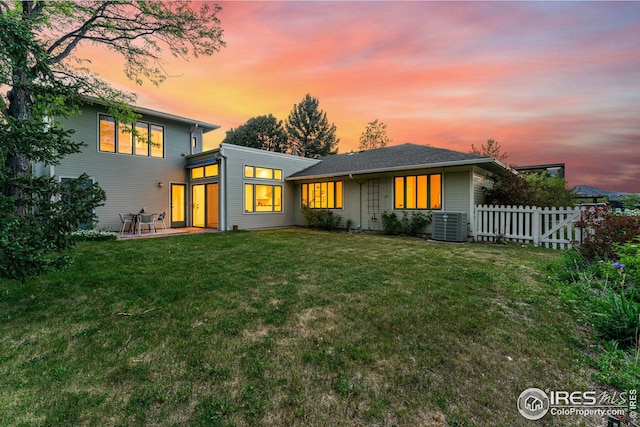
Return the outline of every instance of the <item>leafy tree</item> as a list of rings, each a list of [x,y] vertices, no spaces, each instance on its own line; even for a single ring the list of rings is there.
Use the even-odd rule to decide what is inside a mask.
[[[533,173],[516,175],[510,173],[505,175],[495,175],[491,177],[492,184],[484,189],[487,203],[495,205],[504,205],[550,207],[560,207],[575,206],[577,198],[574,192],[566,188],[566,183],[563,177],[552,176],[547,173],[541,174]],[[503,162],[508,158],[508,154],[503,152],[499,142],[489,138],[479,149],[472,144],[471,149],[472,153],[494,158]]]
[[[508,153],[502,151],[502,147],[498,141],[492,139],[488,139],[487,142],[482,144],[480,148],[477,148],[473,143],[471,146],[471,151],[472,153],[494,158],[502,162],[506,161],[508,157]]]
[[[561,207],[574,206],[576,203],[576,194],[571,190],[566,188],[566,184],[564,178],[542,174],[529,173],[531,174],[492,176],[492,185],[484,189],[487,201],[487,203],[495,205],[514,205],[546,207]]]
[[[623,201],[623,205],[625,209],[633,210],[640,209],[640,194],[628,194],[624,197]]]
[[[22,280],[60,266],[66,262],[64,253],[73,243],[71,232],[94,219],[93,209],[104,202],[105,194],[98,186],[89,182],[86,175],[62,182],[54,177],[39,177],[33,171],[36,165],[56,165],[67,155],[81,151],[83,143],[70,140],[73,131],[62,127],[60,120],[75,114],[85,97],[96,97],[104,101],[114,116],[130,121],[135,116],[125,105],[133,100],[133,96],[116,90],[84,67],[85,61],[75,55],[78,47],[88,43],[103,46],[122,55],[125,60],[125,74],[140,84],[145,78],[158,85],[167,77],[160,60],[161,51],[166,50],[179,57],[211,55],[223,46],[218,17],[219,8],[205,4],[196,12],[185,2],[125,1],[121,2],[69,1],[34,1],[12,2],[0,0],[0,87],[7,87],[9,92],[0,96],[0,246],[0,276]]]
[[[359,150],[366,150],[380,148],[384,147],[393,141],[387,136],[387,125],[377,119],[368,123],[359,140]]]
[[[235,129],[233,128],[226,132],[226,138],[221,142],[250,147],[270,151],[285,153],[290,152],[290,147],[287,134],[284,129],[282,121],[276,119],[272,114],[252,118],[248,120],[246,124],[242,125]]]
[[[299,104],[295,104],[285,124],[285,127],[289,135],[293,149],[300,155],[304,157],[319,157],[337,153],[337,146],[339,140],[336,136],[336,128],[335,124],[329,123],[325,112],[319,109],[319,100],[308,93]]]

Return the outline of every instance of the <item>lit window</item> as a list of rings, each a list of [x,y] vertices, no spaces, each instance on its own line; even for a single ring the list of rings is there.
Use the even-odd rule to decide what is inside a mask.
[[[204,176],[204,168],[202,167],[191,168],[191,177],[192,179],[196,179],[203,178]]]
[[[302,184],[301,188],[302,194],[302,204],[313,209],[342,209],[342,181],[336,182],[322,182]]]
[[[163,134],[164,134],[162,126],[154,125],[150,125],[150,143],[151,157],[157,157],[162,158],[164,154]]]
[[[282,186],[276,185],[245,184],[245,213],[260,212],[282,212]]]
[[[136,123],[135,125],[119,123],[112,117],[105,115],[99,115],[99,151],[123,154],[133,154],[141,156],[164,158],[164,127],[159,125],[150,124],[142,122]],[[134,132],[131,130],[135,130],[135,145],[134,142]]]
[[[213,177],[218,176],[218,164],[207,165],[202,167],[196,167],[191,169],[191,179],[195,179]]]
[[[101,115],[99,119],[99,129],[100,133],[99,138],[99,147],[100,151],[109,152],[115,152],[116,142],[116,135],[115,133],[116,123],[114,119],[110,117]]]
[[[269,179],[273,179],[273,171],[272,169],[256,167],[255,170],[255,176],[256,178]]]
[[[135,128],[136,133],[135,138],[136,142],[135,147],[135,154],[142,156],[148,156],[149,148],[149,133],[148,124],[144,123],[136,123]]]
[[[432,175],[425,175],[411,176],[395,177],[394,182],[394,205],[395,209],[442,209],[442,178],[441,174],[434,174]]]
[[[204,175],[205,173],[205,177],[211,177],[218,176],[218,163],[210,165],[204,167],[205,170]]]
[[[265,179],[274,180],[282,180],[282,169],[274,169],[261,167],[249,166],[245,166],[244,171],[244,176],[247,178]]]
[[[125,154],[133,154],[133,145],[132,140],[133,136],[131,124],[118,124],[118,153]]]
[[[255,205],[253,194],[254,194],[254,185],[252,184],[245,184],[245,212],[246,212],[250,213],[255,211],[254,205]]]
[[[433,209],[442,209],[442,182],[441,184],[442,179],[441,175],[437,174],[438,175],[430,175],[430,207]]]

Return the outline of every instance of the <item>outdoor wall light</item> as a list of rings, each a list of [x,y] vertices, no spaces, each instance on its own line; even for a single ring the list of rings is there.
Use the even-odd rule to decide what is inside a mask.
[[[159,188],[163,188],[164,187],[164,183],[162,182],[158,182],[158,186]]]

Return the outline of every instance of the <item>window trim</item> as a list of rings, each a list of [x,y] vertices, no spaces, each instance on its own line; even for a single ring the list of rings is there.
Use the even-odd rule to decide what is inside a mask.
[[[344,210],[344,181],[340,180],[336,180],[334,181],[315,181],[302,183],[300,187],[301,201],[301,206],[306,206],[312,209],[319,209]],[[333,184],[333,207],[328,207],[328,202],[326,207],[319,206],[321,207],[310,206],[309,200],[310,200],[309,194],[310,186],[322,185],[323,184],[327,184],[326,190],[327,194],[331,193],[329,189],[329,184]],[[337,191],[337,184],[340,183],[340,192]],[[306,185],[306,194],[304,194],[305,187]],[[305,199],[308,202],[305,204]]]
[[[250,165],[248,164],[243,164],[243,176],[245,179],[258,180],[268,180],[282,182],[283,180],[284,173],[283,169],[270,167]],[[258,169],[271,170],[271,178],[266,177],[262,177],[256,176],[256,170]],[[251,168],[252,172],[252,175],[247,175],[247,168]],[[275,177],[279,174],[279,178]]]
[[[393,176],[392,184],[393,200],[393,210],[404,211],[443,210],[443,199],[444,193],[443,188],[444,184],[443,173],[439,172],[437,173],[430,173],[411,175],[405,175]],[[440,176],[440,207],[431,207],[432,197],[431,181],[433,176]],[[414,178],[414,190],[416,206],[414,207],[407,207],[407,182],[410,181],[406,178]],[[418,191],[420,187],[419,182],[419,177],[426,177],[426,207],[419,207],[419,195]],[[398,195],[397,182],[397,181],[401,179],[403,183],[402,189],[403,207],[397,207],[397,197]]]
[[[259,183],[245,181],[243,184],[243,214],[247,214],[251,215],[256,214],[272,214],[274,213],[279,214],[284,213],[284,185],[281,184],[257,182]],[[276,206],[275,201],[275,195],[273,198],[272,210],[268,211],[262,210],[259,211],[255,208],[258,206],[256,202],[256,186],[263,186],[272,187],[272,195],[276,192],[275,188],[280,188],[280,205],[279,203],[280,210],[275,210]],[[247,186],[251,186],[252,198],[252,211],[247,211]]]
[[[166,126],[150,121],[143,120],[131,123],[121,123],[112,116],[98,111],[97,142],[97,151],[100,153],[107,153],[145,158],[166,159]],[[141,124],[146,125],[147,139],[147,154],[136,154],[136,148],[137,142],[132,130],[131,137],[131,152],[120,151],[120,131],[121,125],[133,130],[136,126]],[[101,150],[102,140],[101,124],[104,118],[108,118],[114,123],[114,151]],[[162,129],[161,135],[162,135],[161,147],[162,151],[161,155],[154,155],[154,149],[152,139],[152,134],[155,126],[156,130]]]
[[[196,181],[207,179],[214,179],[219,177],[219,170],[220,168],[219,163],[210,163],[212,164],[207,164],[200,166],[189,167],[189,179],[192,181]],[[216,166],[216,175],[207,175],[207,168],[213,167],[211,166]],[[197,177],[193,177],[193,170],[202,170],[202,176]]]

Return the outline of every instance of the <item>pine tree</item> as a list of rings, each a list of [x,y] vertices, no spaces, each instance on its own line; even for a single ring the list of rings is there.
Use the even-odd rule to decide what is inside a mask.
[[[292,147],[299,156],[315,158],[337,153],[337,147],[339,140],[336,136],[336,128],[335,124],[329,123],[325,112],[319,109],[319,100],[307,94],[302,101],[294,106],[286,122],[285,126],[290,138]]]

